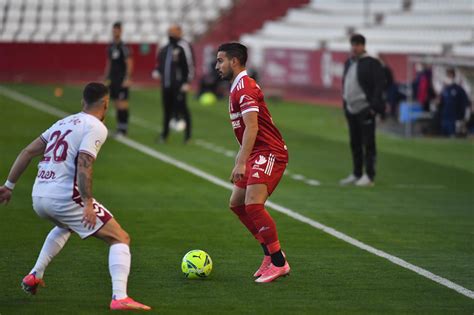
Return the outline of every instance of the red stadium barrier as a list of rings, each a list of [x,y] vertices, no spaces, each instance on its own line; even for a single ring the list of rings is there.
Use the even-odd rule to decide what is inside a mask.
[[[19,43],[0,43],[0,81],[12,82],[55,83],[70,83],[102,80],[106,59],[106,44],[87,44]],[[286,98],[339,105],[341,92],[341,81],[344,63],[349,53],[320,50],[268,49],[265,52],[265,62],[260,74],[261,82],[267,94],[275,93]],[[138,84],[145,85],[158,85],[157,81],[152,80],[150,74],[155,65],[156,45],[135,45],[130,45],[133,51],[134,63],[133,81]],[[396,80],[401,83],[407,79],[407,55],[397,54],[385,54],[380,57],[392,68]],[[204,45],[197,44],[195,48],[198,62],[196,69],[198,75],[197,80],[204,69],[203,63],[210,63],[203,55]],[[211,45],[208,53],[212,51]],[[213,57],[212,53],[208,56]]]
[[[102,81],[106,59],[106,44],[77,44],[31,43],[0,43],[0,81],[29,82],[37,82],[41,83],[50,82],[80,82],[98,80]],[[157,83],[152,80],[150,75],[155,63],[156,45],[130,45],[133,51],[134,66],[133,81],[139,83]]]
[[[326,103],[336,105],[341,105],[341,90],[343,70],[345,61],[348,57],[350,53],[340,52],[333,52],[326,50],[267,49],[266,48],[264,58],[265,62],[262,71],[262,83],[267,88],[272,91],[278,90],[281,95],[288,98],[293,98]],[[380,56],[383,61],[391,67],[394,73],[395,80],[402,82],[406,81],[407,77],[407,55],[395,54],[388,54]]]

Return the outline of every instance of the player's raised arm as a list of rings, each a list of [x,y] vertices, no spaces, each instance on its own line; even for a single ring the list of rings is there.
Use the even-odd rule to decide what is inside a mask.
[[[92,187],[93,165],[95,159],[89,154],[84,152],[80,152],[78,156],[77,169],[77,179],[78,189],[80,193],[82,201],[84,204],[84,212],[83,221],[85,226],[91,229],[95,227],[96,221],[96,216],[94,212],[93,206]]]
[[[9,173],[7,180],[4,185],[0,187],[0,203],[8,203],[11,197],[12,191],[16,183],[28,166],[31,160],[35,157],[43,154],[45,150],[46,144],[40,137],[38,137],[26,147],[20,153],[14,163]]]

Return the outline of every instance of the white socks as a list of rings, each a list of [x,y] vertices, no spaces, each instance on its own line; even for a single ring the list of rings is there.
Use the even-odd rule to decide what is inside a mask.
[[[54,257],[59,253],[66,243],[70,237],[71,233],[68,229],[58,227],[54,227],[47,236],[38,258],[36,263],[30,273],[36,272],[36,278],[42,278],[46,268]]]
[[[112,284],[113,298],[117,300],[122,299],[127,297],[127,283],[129,272],[130,272],[131,258],[130,250],[128,245],[123,243],[118,243],[110,246],[109,257],[109,269],[112,280]]]
[[[110,246],[109,257],[109,269],[112,280],[113,297],[116,299],[122,299],[127,297],[127,283],[131,262],[131,256],[129,246],[123,243],[119,243]],[[36,263],[30,273],[36,272],[36,278],[42,278],[46,268],[51,261],[61,250],[69,239],[71,232],[67,229],[56,227],[54,227],[47,236]]]

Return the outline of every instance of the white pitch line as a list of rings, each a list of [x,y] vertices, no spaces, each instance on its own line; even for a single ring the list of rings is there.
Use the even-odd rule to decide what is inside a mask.
[[[235,151],[227,150],[224,148],[207,141],[199,139],[195,140],[195,144],[199,146],[214,152],[217,153],[225,155],[231,158],[235,157],[236,152]],[[299,174],[292,174],[292,172],[290,176],[290,171],[286,170],[285,169],[284,175],[288,176],[293,180],[302,182],[310,186],[320,186],[321,182],[315,179],[309,179],[304,176],[305,175]]]
[[[402,259],[375,248],[334,229],[319,222],[305,216],[293,210],[270,201],[265,204],[276,211],[286,215],[300,222],[305,223],[332,236],[370,253],[383,258],[399,266],[412,271],[426,278],[453,290],[471,299],[474,299],[474,292],[449,280],[408,262]],[[123,137],[118,137],[117,141],[131,148],[188,172],[217,185],[230,190],[233,188],[231,184],[219,178],[183,162],[173,158],[154,149],[129,138]],[[57,109],[50,105],[46,104],[2,86],[0,86],[0,93],[26,105],[57,117],[61,118],[70,114]]]

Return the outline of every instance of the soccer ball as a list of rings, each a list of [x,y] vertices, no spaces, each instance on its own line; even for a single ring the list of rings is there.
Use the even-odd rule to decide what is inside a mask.
[[[199,98],[199,103],[203,106],[211,106],[216,104],[217,102],[217,98],[215,94],[211,92],[204,92]]]
[[[212,261],[209,255],[204,251],[196,249],[197,250],[192,250],[185,254],[182,260],[181,267],[182,271],[187,278],[192,279],[198,279],[205,278],[209,276],[212,270]]]

